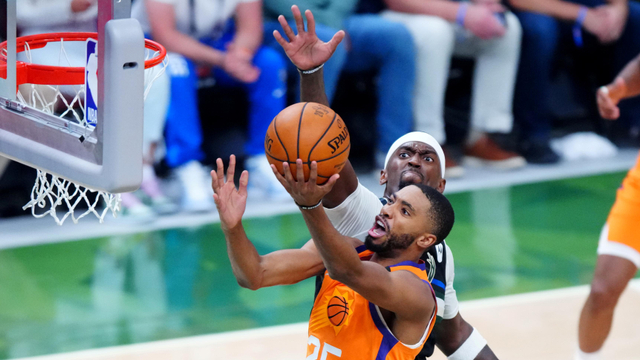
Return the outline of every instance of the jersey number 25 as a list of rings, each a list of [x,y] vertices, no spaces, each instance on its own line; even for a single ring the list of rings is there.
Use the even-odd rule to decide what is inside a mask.
[[[308,344],[314,346],[314,350],[312,354],[307,357],[306,360],[327,360],[328,353],[334,355],[337,357],[341,357],[341,350],[327,343],[321,344],[320,340],[316,336],[311,335],[308,340]],[[322,352],[320,358],[318,356],[321,348],[322,348]]]

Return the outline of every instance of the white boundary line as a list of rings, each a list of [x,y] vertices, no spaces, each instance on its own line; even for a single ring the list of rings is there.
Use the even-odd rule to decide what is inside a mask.
[[[503,307],[515,305],[527,304],[542,301],[558,299],[579,295],[585,296],[589,293],[590,285],[582,285],[578,286],[557,289],[547,290],[518,294],[472,300],[460,302],[460,307],[461,311],[468,310],[483,309],[493,307]],[[629,284],[629,289],[640,292],[640,279],[632,279]]]
[[[69,360],[138,354],[146,352],[196,347],[233,342],[249,343],[253,340],[282,336],[306,334],[308,329],[308,322],[237,331],[175,339],[156,341],[137,344],[117,346],[100,349],[93,349],[74,352],[25,358],[31,360]],[[461,312],[480,309],[495,308],[502,308],[515,305],[520,305],[553,300],[559,300],[576,296],[587,296],[589,291],[589,285],[511,295],[460,302]],[[640,293],[640,279],[635,279],[630,282],[629,288]]]
[[[171,350],[177,348],[184,348],[199,347],[203,345],[224,344],[224,343],[240,341],[248,341],[279,336],[288,336],[294,334],[306,333],[308,328],[308,322],[284,325],[267,327],[255,329],[236,331],[209,335],[204,335],[134,344],[95,349],[84,350],[80,351],[24,358],[23,359],[35,360],[39,359],[46,360],[62,359],[69,360],[102,357],[107,356],[111,357],[120,355],[137,354],[153,351]]]

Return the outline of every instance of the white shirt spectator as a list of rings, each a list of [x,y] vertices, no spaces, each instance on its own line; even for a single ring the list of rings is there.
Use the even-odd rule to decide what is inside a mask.
[[[213,35],[214,29],[223,26],[233,15],[238,4],[253,2],[258,0],[193,0],[194,9],[191,9],[191,0],[153,0],[149,1],[174,5],[176,29],[183,33],[191,36],[197,38]],[[133,4],[132,11],[132,17],[138,19],[142,26],[143,31],[148,35],[151,31],[150,25],[147,16],[145,2],[148,0],[139,0]],[[192,32],[192,26],[196,28]]]
[[[83,11],[77,12],[72,12],[72,0],[19,0],[17,3],[17,26],[21,36],[44,33],[73,31],[74,32],[93,32],[97,31],[97,14],[98,8],[96,2],[87,9]]]
[[[24,36],[43,33],[66,32],[97,32],[97,16],[98,10],[97,1],[87,0],[17,0],[16,14],[17,28],[20,36]],[[59,42],[52,42],[44,48],[32,51],[28,58],[25,53],[18,53],[18,60],[27,61],[30,57],[30,61],[37,64],[53,66],[84,66],[86,61],[84,57],[85,51],[85,42],[74,42],[65,42],[64,48],[65,52],[61,53]]]

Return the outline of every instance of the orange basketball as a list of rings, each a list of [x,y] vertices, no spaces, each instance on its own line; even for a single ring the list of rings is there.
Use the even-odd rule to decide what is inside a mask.
[[[327,315],[331,323],[335,326],[340,326],[349,313],[349,309],[346,300],[342,297],[337,296],[333,296],[329,301],[327,308]]]
[[[292,174],[296,178],[296,159],[302,159],[305,180],[309,180],[310,163],[316,160],[318,167],[317,184],[325,183],[333,174],[339,173],[344,166],[348,158],[350,147],[350,136],[345,124],[338,114],[331,109],[321,104],[311,102],[294,104],[284,109],[274,118],[267,131],[265,139],[265,151],[269,162],[275,165],[279,172],[283,174],[283,162],[289,162]]]

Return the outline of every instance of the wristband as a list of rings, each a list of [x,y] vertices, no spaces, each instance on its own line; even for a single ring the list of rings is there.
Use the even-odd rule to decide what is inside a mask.
[[[466,17],[466,13],[468,8],[468,4],[466,3],[461,3],[459,6],[456,16],[456,22],[460,27],[464,28],[464,21]]]
[[[322,200],[321,199],[318,203],[312,206],[305,206],[301,205],[294,201],[297,206],[302,210],[310,210],[314,209],[318,207],[322,204]]]
[[[301,74],[308,75],[312,74],[318,71],[323,68],[324,64],[324,63],[312,69],[307,70],[303,70],[299,68],[298,69],[298,70]]]
[[[579,48],[583,47],[582,30],[583,24],[586,18],[588,10],[587,6],[581,6],[579,10],[577,18],[572,30],[573,34],[574,44]]]
[[[478,331],[474,328],[472,332],[468,338],[464,342],[454,353],[448,356],[448,360],[468,360],[475,359],[480,352],[487,344],[487,342]]]

